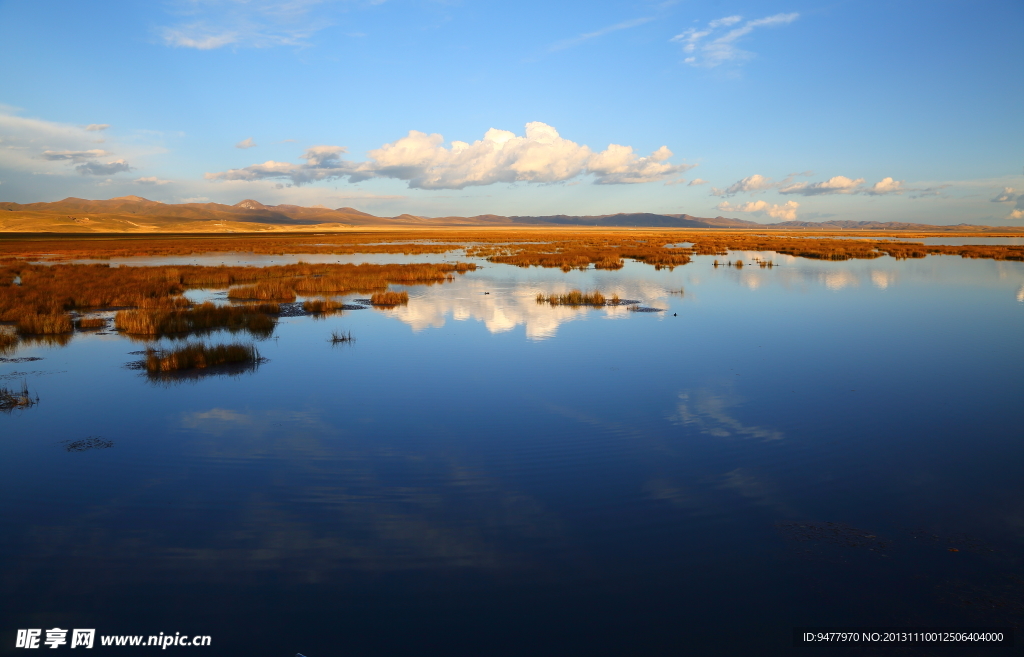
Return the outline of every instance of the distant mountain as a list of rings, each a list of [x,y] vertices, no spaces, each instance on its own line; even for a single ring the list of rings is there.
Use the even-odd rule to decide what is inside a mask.
[[[724,217],[704,218],[683,214],[629,213],[577,216],[573,215],[509,216],[489,214],[466,217],[429,217],[404,214],[394,217],[380,217],[349,207],[331,209],[323,206],[307,207],[284,204],[272,206],[248,198],[233,205],[214,203],[165,204],[136,196],[126,196],[103,200],[90,200],[71,197],[56,202],[21,204],[0,202],[0,232],[232,232],[310,229],[332,230],[364,226],[560,226],[788,230],[983,231],[1021,231],[1015,228],[965,225],[945,226],[891,222],[826,221],[822,222],[792,221],[766,225],[744,220]]]
[[[509,216],[510,223],[531,224],[547,224],[593,226],[679,227],[696,228],[725,227],[759,227],[763,225],[749,221],[719,217],[713,219],[696,217],[686,214],[619,213],[611,215],[587,216],[571,216],[563,215],[532,217],[526,216]]]

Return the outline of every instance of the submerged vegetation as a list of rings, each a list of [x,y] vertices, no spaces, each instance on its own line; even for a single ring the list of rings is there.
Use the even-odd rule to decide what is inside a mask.
[[[9,389],[6,387],[0,387],[0,412],[10,412],[14,410],[28,408],[38,403],[38,396],[34,400],[31,396],[26,382],[23,382],[20,390],[16,389]]]
[[[160,373],[194,369],[201,369],[230,364],[257,364],[262,360],[254,344],[236,343],[217,345],[207,345],[201,342],[191,342],[174,349],[166,350],[147,349],[144,364],[146,370],[151,373]]]
[[[107,319],[100,317],[92,317],[90,318],[80,318],[76,323],[77,328],[81,329],[104,328],[107,324]]]
[[[350,331],[340,331],[336,330],[331,333],[330,341],[332,344],[347,343],[351,343],[355,340]]]

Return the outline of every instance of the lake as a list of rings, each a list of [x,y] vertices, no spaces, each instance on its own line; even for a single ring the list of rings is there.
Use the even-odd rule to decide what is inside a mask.
[[[25,345],[0,364],[0,386],[27,383],[38,405],[0,416],[0,654],[12,654],[17,628],[95,628],[98,635],[209,635],[210,649],[169,648],[169,653],[324,657],[339,655],[790,655],[794,626],[1017,626],[1018,652],[994,647],[983,654],[1019,654],[1024,578],[1024,263],[939,256],[830,262],[738,251],[662,271],[634,261],[615,271],[520,268],[486,262],[450,283],[410,287],[407,307],[345,311],[341,316],[281,318],[273,338],[255,342],[266,361],[253,371],[156,382],[128,366],[146,345],[112,333],[79,333],[65,346]],[[661,312],[541,305],[534,297],[574,289],[615,293]],[[450,255],[327,257],[324,262],[440,262]],[[331,330],[351,331],[354,343],[331,345]],[[191,298],[225,300],[224,290],[191,291]],[[946,654],[939,650],[896,646],[894,654]],[[141,649],[96,647],[97,653],[154,654]],[[743,269],[712,266],[715,260],[744,260]],[[774,261],[771,269],[749,266],[756,255]]]

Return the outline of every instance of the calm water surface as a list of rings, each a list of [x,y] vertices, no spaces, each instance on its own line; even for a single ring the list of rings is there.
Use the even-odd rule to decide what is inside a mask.
[[[395,310],[357,310],[326,319],[286,318],[258,348],[269,360],[253,372],[156,384],[126,365],[144,345],[116,335],[79,334],[65,347],[26,346],[12,356],[43,360],[0,363],[0,386],[27,382],[40,404],[0,418],[0,654],[12,654],[16,628],[96,627],[98,634],[203,634],[212,636],[212,648],[168,648],[169,653],[266,656],[405,655],[790,655],[793,626],[1018,625],[1022,619],[1024,532],[1024,264],[944,257],[826,263],[773,255],[775,269],[712,267],[708,256],[668,272],[633,263],[616,272],[521,269],[491,264],[445,285],[410,287],[411,303]],[[541,307],[533,297],[576,288],[616,293],[665,312]],[[92,436],[114,445],[68,452],[68,443]],[[355,344],[333,346],[326,341],[334,328],[353,332]],[[144,649],[110,648],[116,654],[155,654]],[[222,298],[224,291],[206,291],[194,298]]]

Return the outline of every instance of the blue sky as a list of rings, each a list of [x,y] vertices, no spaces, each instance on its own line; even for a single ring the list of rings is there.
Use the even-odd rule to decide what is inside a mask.
[[[663,2],[481,2],[281,0],[182,0],[90,3],[0,0],[0,200],[22,202],[137,195],[169,203],[196,200],[350,206],[380,215],[591,214],[638,211],[732,216],[758,221],[838,219],[1024,225],[1024,3],[1019,2]]]

